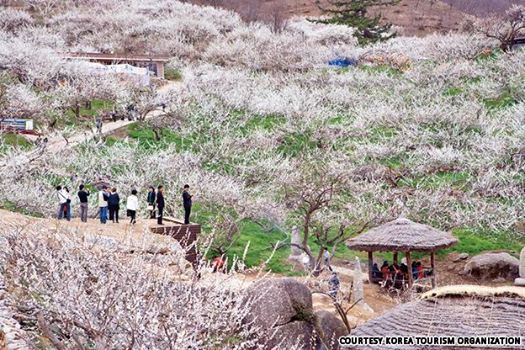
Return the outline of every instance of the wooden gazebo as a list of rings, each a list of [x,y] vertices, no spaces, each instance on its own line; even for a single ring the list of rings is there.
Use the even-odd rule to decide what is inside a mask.
[[[356,237],[349,239],[346,243],[348,248],[352,250],[368,251],[368,264],[370,281],[372,281],[373,251],[380,251],[393,252],[393,259],[396,264],[398,252],[402,252],[406,255],[407,264],[409,268],[408,279],[408,284],[411,288],[413,284],[413,277],[410,269],[412,262],[410,253],[413,251],[424,252],[430,252],[432,273],[432,287],[436,287],[435,252],[438,250],[449,247],[457,243],[457,239],[449,233],[438,230],[429,226],[413,222],[404,218],[399,218],[380,226],[372,229]]]

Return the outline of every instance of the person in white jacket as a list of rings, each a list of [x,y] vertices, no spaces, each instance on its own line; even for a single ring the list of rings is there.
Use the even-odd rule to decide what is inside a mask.
[[[57,218],[58,220],[62,219],[65,215],[66,213],[68,194],[61,186],[57,186],[56,188],[58,201],[59,201],[59,205],[57,213]]]
[[[107,192],[107,186],[104,185],[98,195],[98,203],[100,211],[100,222],[105,225],[108,218],[108,201],[109,195]]]
[[[127,209],[127,216],[131,218],[130,223],[131,224],[135,224],[136,222],[136,213],[138,209],[139,203],[138,204],[137,190],[133,189],[135,190],[132,190],[131,195],[127,197],[126,205]]]

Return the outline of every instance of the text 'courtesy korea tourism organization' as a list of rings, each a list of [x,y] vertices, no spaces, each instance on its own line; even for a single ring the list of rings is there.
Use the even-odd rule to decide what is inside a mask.
[[[469,347],[474,346],[481,347],[502,349],[507,348],[513,348],[525,344],[525,339],[518,336],[428,336],[344,336],[339,338],[339,344],[343,347],[366,346],[396,346],[401,349],[405,347],[409,348],[413,346],[429,346],[452,347]]]

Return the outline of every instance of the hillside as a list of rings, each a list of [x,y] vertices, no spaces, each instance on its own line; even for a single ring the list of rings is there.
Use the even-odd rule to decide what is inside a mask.
[[[34,124],[33,137],[7,129],[0,133],[0,348],[5,337],[15,349],[183,349],[224,350],[271,349],[314,350],[316,328],[335,324],[346,335],[353,325],[418,296],[419,290],[433,288],[424,269],[416,272],[423,285],[412,287],[408,266],[397,283],[388,279],[396,258],[409,260],[406,241],[435,238],[429,226],[456,237],[458,244],[435,252],[438,284],[464,283],[509,284],[518,272],[518,256],[525,243],[525,91],[525,50],[501,51],[495,41],[478,34],[438,32],[419,37],[403,36],[361,47],[348,26],[317,24],[295,16],[276,31],[275,24],[246,22],[234,11],[170,0],[129,0],[43,1],[16,0],[17,7],[0,7],[0,119],[31,119]],[[392,252],[378,251],[371,263],[392,265],[383,275],[383,286],[368,283],[363,292],[353,278],[369,267],[367,253],[348,249],[347,240],[400,217],[419,223],[413,239],[402,239]],[[165,206],[154,213],[159,223],[163,216],[181,217],[188,206],[188,190],[191,197],[191,222],[202,226],[196,246],[203,255],[199,266],[189,267],[175,241],[148,232],[150,212],[147,202],[151,189],[162,192]],[[465,275],[465,259],[489,250],[503,253],[509,272],[500,276],[500,265],[484,277]],[[147,68],[110,71],[95,62],[79,59],[74,53],[117,53]],[[407,1],[398,19],[412,25],[418,16],[433,29],[445,26],[437,17],[423,18],[428,8]],[[136,209],[139,224],[103,222],[106,203],[123,214]],[[85,207],[76,191],[82,186],[92,193],[87,199],[89,224],[78,222],[79,209]],[[375,312],[346,311],[362,291]],[[434,265],[428,254],[412,251],[416,269]],[[277,326],[289,346],[264,345]],[[154,75],[150,63],[164,63],[165,79]],[[253,310],[244,293],[263,294]],[[379,238],[386,242],[403,236],[391,230]],[[264,314],[263,327],[250,321],[252,316]],[[314,307],[330,311],[322,323]],[[340,289],[334,298],[336,280],[329,267],[339,274]],[[259,281],[265,274],[273,274],[274,281]],[[100,190],[111,187],[110,201]],[[347,312],[353,322],[341,326]],[[73,216],[70,222],[62,220],[63,213]],[[303,1],[294,4],[308,12]],[[326,294],[313,298],[312,290]],[[274,315],[287,308],[282,319]],[[346,310],[337,317],[333,310]]]
[[[465,19],[477,16],[481,17],[504,12],[512,5],[523,3],[518,0],[401,0],[398,4],[371,9],[370,14],[381,14],[385,23],[391,23],[395,26],[400,28],[402,34],[421,36],[433,33],[440,33],[460,30]],[[248,20],[259,19],[271,22],[276,19],[281,20],[287,17],[299,16],[316,17],[322,14],[314,0],[268,0],[264,1],[256,0],[239,1],[235,0],[194,0],[193,2],[199,4],[209,4],[235,10]]]
[[[396,26],[402,28],[402,33],[406,35],[415,35],[419,36],[437,32],[446,32],[459,29],[462,22],[465,18],[466,14],[457,8],[448,5],[441,1],[401,0],[397,5],[370,9],[370,14],[381,14],[386,22],[391,23]],[[285,13],[287,17],[298,16],[316,17],[322,14],[314,0],[272,0],[264,1],[254,0],[246,1],[224,0],[217,2],[212,2],[227,8],[236,10],[245,18],[249,19],[256,18],[260,18],[271,22],[278,12],[278,17]],[[196,0],[195,3],[209,3],[208,1]]]

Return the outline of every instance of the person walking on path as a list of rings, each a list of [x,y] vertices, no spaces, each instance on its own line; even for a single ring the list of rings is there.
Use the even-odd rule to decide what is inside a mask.
[[[155,219],[155,210],[156,194],[155,190],[153,186],[150,186],[149,189],[147,197],[148,209],[150,213],[150,219]]]
[[[118,216],[120,205],[120,198],[117,192],[117,188],[112,188],[108,198],[109,218],[113,223],[118,223]]]
[[[127,215],[127,216],[131,218],[130,220],[130,224],[135,224],[136,222],[136,213],[138,209],[138,201],[137,192],[135,189],[131,191],[131,195],[127,197],[126,203]]]
[[[162,221],[163,217],[163,212],[165,204],[165,202],[163,192],[163,187],[161,184],[159,187],[158,185],[157,196],[157,204],[158,212],[157,221],[158,225],[163,225]]]
[[[190,185],[186,184],[185,186],[184,184],[183,194],[182,192],[184,210],[185,214],[184,219],[184,224],[190,224],[190,218],[192,203],[192,196],[189,192]]]
[[[59,202],[59,207],[57,213],[57,219],[59,220],[63,218],[64,218],[67,208],[67,198],[68,200],[67,194],[63,189],[61,186],[57,186],[56,188],[58,200]]]
[[[97,117],[96,122],[96,129],[98,134],[102,134],[102,119],[99,115],[99,117]]]
[[[87,222],[88,214],[88,196],[90,195],[89,191],[85,191],[83,183],[79,186],[79,190],[77,194],[79,198],[80,202],[80,218],[82,222]]]
[[[98,194],[98,203],[100,211],[100,223],[105,224],[107,220],[108,214],[108,202],[109,196],[107,192],[107,186],[103,185],[102,189]]]
[[[334,299],[336,299],[340,286],[340,281],[336,272],[334,271],[333,271],[330,278],[329,279],[328,283],[329,285],[329,290],[328,294]]]

